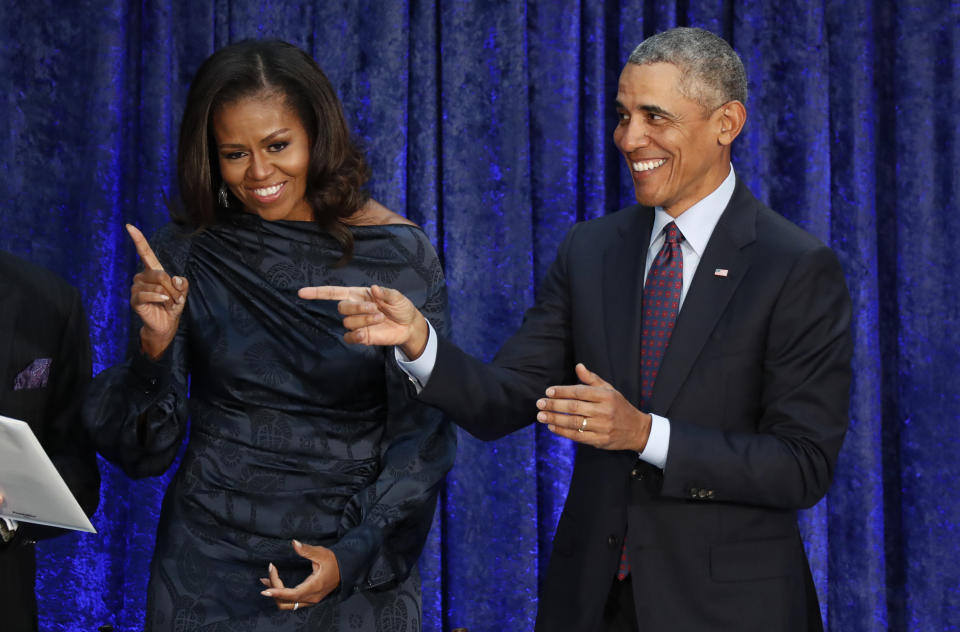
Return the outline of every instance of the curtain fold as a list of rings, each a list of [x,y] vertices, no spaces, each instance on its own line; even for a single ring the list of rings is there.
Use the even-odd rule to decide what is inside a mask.
[[[0,102],[0,247],[55,270],[80,289],[88,309],[96,372],[122,359],[132,326],[127,297],[136,259],[122,226],[132,222],[150,234],[166,222],[168,201],[176,199],[175,158],[179,122],[190,78],[202,60],[220,46],[249,37],[286,39],[314,55],[333,83],[371,164],[373,197],[423,226],[445,263],[456,343],[487,359],[517,327],[569,226],[633,202],[629,175],[612,143],[618,75],[628,54],[644,37],[675,25],[701,26],[728,38],[743,58],[749,78],[748,122],[734,149],[734,167],[761,199],[832,246],[843,264],[856,311],[851,423],[828,498],[801,515],[801,527],[829,630],[956,630],[960,624],[960,504],[957,491],[960,408],[960,215],[957,202],[960,187],[960,3],[942,0],[908,2],[748,0],[395,1],[208,0],[203,2],[95,0],[0,0],[0,75],[8,88]],[[484,444],[461,431],[457,464],[449,476],[422,562],[425,631],[442,632],[462,625],[474,632],[532,629],[537,598],[573,465],[573,446],[534,424],[498,441]],[[96,536],[73,534],[38,546],[42,630],[141,629],[146,580],[163,491],[172,474],[134,482],[102,461],[103,483]]]
[[[877,221],[877,161],[873,145],[877,127],[877,95],[875,89],[877,44],[874,37],[876,21],[870,2],[828,3],[825,13],[830,76],[837,78],[832,82],[828,107],[830,143],[830,234],[842,260],[857,317],[854,323],[856,377],[851,392],[851,423],[829,498],[830,515],[845,516],[844,520],[827,521],[825,534],[830,577],[862,577],[863,581],[839,583],[827,593],[827,606],[833,629],[885,629],[888,619],[883,602],[886,568],[883,484],[882,405],[881,350],[878,332]]]

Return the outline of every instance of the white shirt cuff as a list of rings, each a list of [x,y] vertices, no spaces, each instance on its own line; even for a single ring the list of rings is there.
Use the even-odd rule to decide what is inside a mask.
[[[399,366],[406,374],[415,387],[418,395],[430,379],[435,364],[438,347],[436,333],[429,320],[427,320],[428,330],[428,339],[424,350],[420,357],[411,361],[398,346],[394,348],[396,360]]]
[[[666,463],[668,451],[670,435],[670,423],[668,419],[651,413],[651,427],[647,443],[643,451],[638,454],[639,458],[644,461],[661,469],[664,469]]]
[[[12,533],[16,532],[18,528],[18,524],[16,520],[7,518],[0,518],[4,523],[8,532],[12,534]]]

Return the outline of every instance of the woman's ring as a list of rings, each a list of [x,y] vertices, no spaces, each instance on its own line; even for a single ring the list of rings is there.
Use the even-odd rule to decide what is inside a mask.
[[[579,428],[578,427],[578,432],[583,433],[587,427],[588,419],[589,418],[583,417],[582,422]]]

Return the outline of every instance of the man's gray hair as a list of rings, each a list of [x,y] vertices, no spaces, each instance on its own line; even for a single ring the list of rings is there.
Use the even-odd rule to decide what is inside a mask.
[[[704,29],[687,27],[677,27],[657,34],[646,39],[635,48],[628,59],[628,63],[643,65],[664,62],[677,66],[681,72],[679,91],[686,97],[696,101],[709,112],[730,100],[737,100],[745,104],[747,97],[747,85],[745,69],[739,56],[724,39]]]

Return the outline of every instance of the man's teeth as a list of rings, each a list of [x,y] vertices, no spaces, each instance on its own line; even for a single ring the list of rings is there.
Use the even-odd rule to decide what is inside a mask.
[[[268,197],[273,195],[280,191],[284,183],[282,183],[268,187],[256,189],[252,190],[258,196],[264,197]]]
[[[664,159],[660,159],[658,160],[651,160],[647,161],[633,162],[632,165],[633,170],[637,172],[641,172],[651,170],[659,167],[667,161]]]

